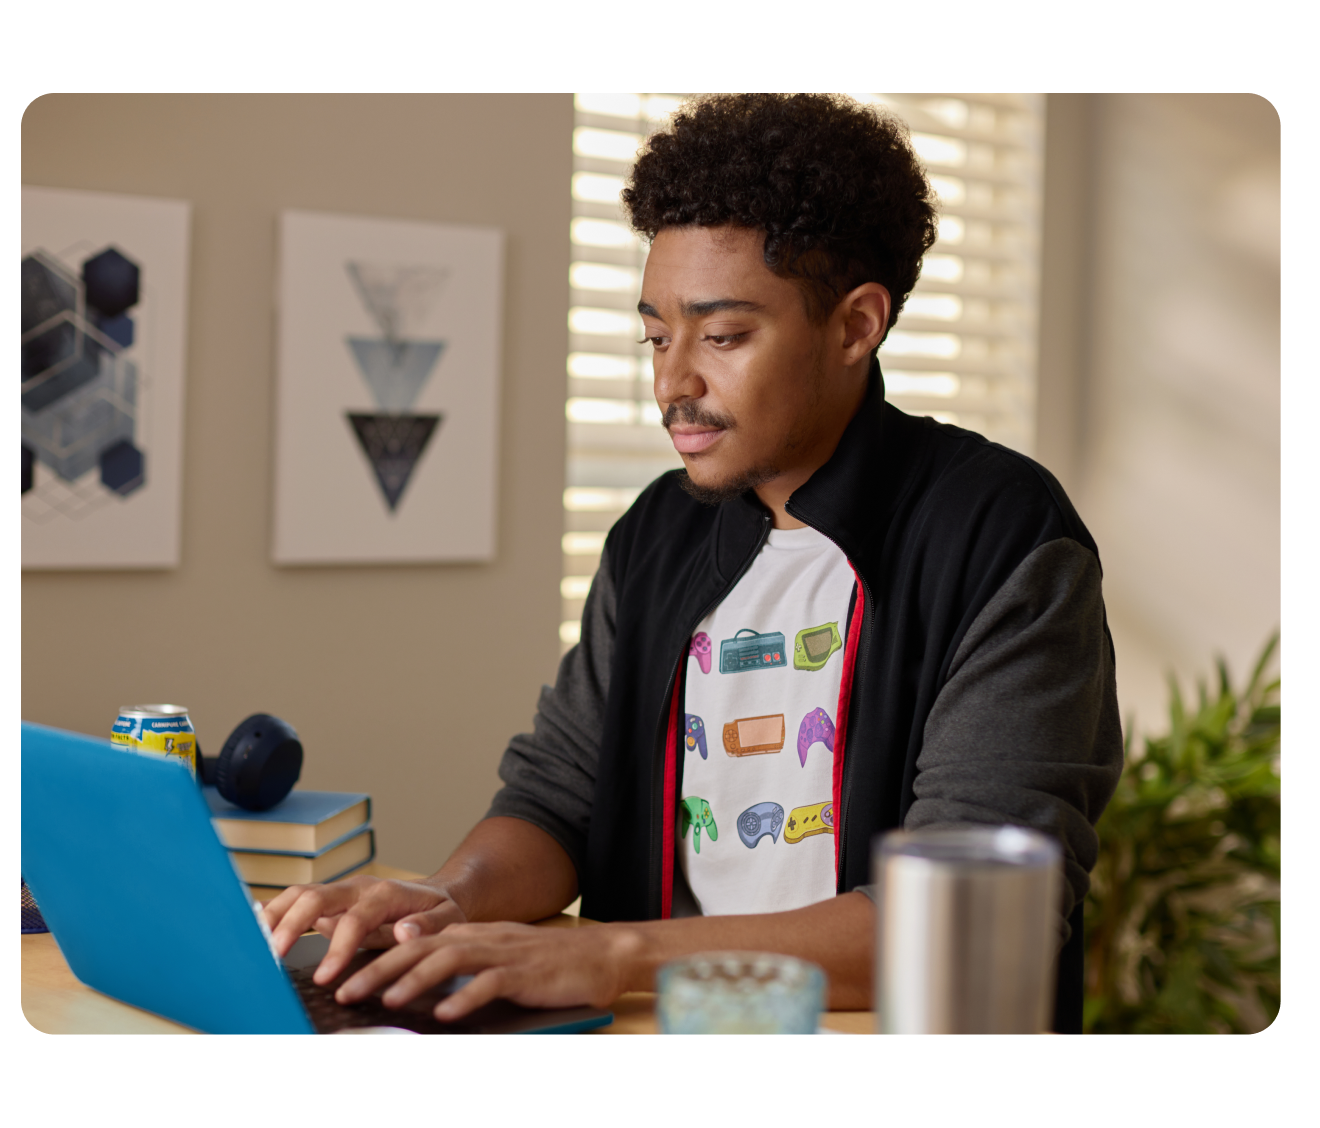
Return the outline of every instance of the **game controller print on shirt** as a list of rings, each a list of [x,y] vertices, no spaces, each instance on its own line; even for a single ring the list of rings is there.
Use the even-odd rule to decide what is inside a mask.
[[[707,801],[699,797],[693,796],[682,800],[680,805],[681,837],[685,838],[689,827],[693,827],[693,847],[698,854],[701,850],[701,832],[703,828],[707,829],[710,842],[718,840],[718,832],[711,807]]]
[[[782,632],[758,633],[750,628],[742,628],[735,633],[734,637],[720,641],[719,673],[724,674],[786,666],[785,637]]]
[[[833,801],[825,801],[820,803],[794,808],[787,821],[784,837],[785,843],[792,844],[820,834],[834,834],[833,809]]]
[[[754,804],[740,815],[737,822],[738,833],[741,841],[750,849],[755,848],[763,837],[770,836],[772,844],[776,843],[784,823],[784,808],[780,804],[767,801]]]
[[[822,742],[832,754],[834,750],[835,727],[832,720],[823,708],[818,707],[807,714],[800,723],[797,741],[797,749],[801,765],[805,767],[810,747],[817,742]]]
[[[821,817],[821,802],[831,796],[838,738],[833,731],[843,670],[842,644],[856,579],[842,551],[813,529],[773,530],[736,585],[700,621],[690,625],[676,720],[678,798],[687,795],[705,802],[724,837],[716,844],[707,826],[700,836],[679,834],[680,825],[697,829],[701,805],[675,816],[676,881],[685,879],[698,909],[707,915],[785,911],[817,903],[836,894],[834,835]],[[792,755],[795,737],[803,741],[799,755]],[[794,811],[792,843],[788,844],[789,822]],[[702,653],[713,668],[703,674]]]
[[[690,714],[685,714],[685,745],[688,752],[698,748],[703,761],[707,758],[708,752],[704,723],[701,717]]]
[[[703,631],[695,634],[690,641],[688,655],[696,657],[702,673],[709,674],[711,667],[711,641],[709,635]]]

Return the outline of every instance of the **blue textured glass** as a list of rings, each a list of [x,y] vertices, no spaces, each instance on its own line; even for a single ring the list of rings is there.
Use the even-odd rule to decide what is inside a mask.
[[[826,977],[819,966],[789,956],[754,952],[716,952],[699,954],[663,965],[658,974],[658,1017],[662,1034],[756,1033],[761,1034],[815,1034],[824,1005]]]

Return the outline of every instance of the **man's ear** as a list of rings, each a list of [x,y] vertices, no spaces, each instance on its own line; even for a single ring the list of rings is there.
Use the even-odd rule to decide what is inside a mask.
[[[844,296],[837,308],[842,314],[842,330],[843,362],[849,366],[871,353],[883,338],[887,331],[892,299],[887,288],[878,283],[868,282],[857,287]]]

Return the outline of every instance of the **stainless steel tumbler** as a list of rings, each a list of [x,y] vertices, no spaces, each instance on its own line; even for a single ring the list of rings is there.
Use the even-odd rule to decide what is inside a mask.
[[[877,903],[875,1002],[878,1029],[885,1033],[1039,1033],[1047,1030],[1052,1006],[1062,876],[1060,847],[1054,840],[1032,830],[1011,826],[971,826],[954,828],[891,832],[877,839],[872,859]]]

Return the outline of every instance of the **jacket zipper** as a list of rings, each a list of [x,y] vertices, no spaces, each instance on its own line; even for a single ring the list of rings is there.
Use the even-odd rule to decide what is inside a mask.
[[[841,788],[843,807],[837,830],[839,836],[839,857],[836,883],[841,880],[844,869],[844,848],[843,829],[850,824],[848,814],[853,790],[850,786],[850,765],[857,757],[847,757],[847,749],[845,744],[844,753],[843,776]],[[861,632],[852,673],[852,678],[855,684],[858,668],[861,664],[869,633],[866,629],[866,616],[872,612],[873,605],[871,592],[861,573],[854,567],[863,598],[863,605],[858,628]],[[851,699],[852,687],[849,688],[850,700],[849,721],[851,722]]]
[[[873,615],[874,604],[871,590],[857,567],[837,540],[796,514],[786,505],[786,512],[814,529],[832,543],[847,560],[857,579],[863,598],[862,616],[857,628],[863,632],[858,641],[858,650],[852,673],[853,680],[865,654],[870,632],[865,629],[867,615]],[[848,757],[845,745],[842,786],[843,809],[836,814],[836,833],[839,837],[839,847],[836,888],[844,868],[844,850],[843,831],[849,824],[848,816],[852,791],[850,784],[850,766],[856,757]],[[850,704],[852,688],[849,686]]]
[[[672,734],[670,730],[670,715],[679,672],[687,657],[685,653],[675,666],[667,684],[661,721],[663,740],[661,747],[662,774],[659,788],[653,788],[652,819],[652,842],[658,829],[662,856],[664,850],[666,818],[673,822],[674,812],[666,810],[665,794],[667,779],[667,754]],[[692,621],[684,636],[690,640],[697,626],[713,610],[744,576],[768,538],[772,522],[769,514],[763,514],[762,527],[756,544],[731,580]],[[659,902],[663,917],[664,893],[662,888],[665,858],[661,856],[658,867],[652,867],[651,905]],[[675,746],[675,773],[677,770],[677,746]]]

